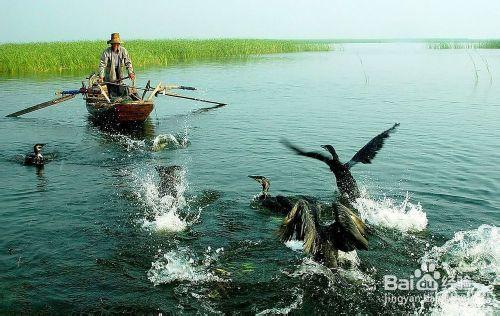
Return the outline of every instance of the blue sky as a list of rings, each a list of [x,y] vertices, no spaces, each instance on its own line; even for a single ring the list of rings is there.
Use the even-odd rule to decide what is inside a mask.
[[[218,38],[223,37],[256,38],[480,38],[500,38],[500,0],[308,0],[177,0],[119,1],[111,0],[57,1],[19,0],[2,6],[2,18],[0,22],[0,42],[54,41],[88,39],[107,39],[110,32],[120,32],[124,39],[139,38]]]

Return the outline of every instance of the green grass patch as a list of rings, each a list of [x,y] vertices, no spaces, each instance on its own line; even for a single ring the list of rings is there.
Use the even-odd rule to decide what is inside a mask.
[[[327,51],[332,47],[326,42],[299,40],[275,40],[241,39],[186,40],[185,40],[132,40],[125,42],[124,46],[128,50],[135,68],[141,68],[153,66],[167,66],[173,64],[203,60],[208,60],[232,57],[243,57],[252,55],[314,51]],[[82,71],[82,70],[93,71],[97,70],[99,59],[102,52],[107,46],[105,41],[75,41],[71,42],[61,42],[6,44],[0,44],[0,74],[56,73]]]
[[[487,41],[476,44],[478,45],[474,48],[489,49],[500,49],[500,40],[490,40],[492,41]]]
[[[428,48],[433,49],[500,49],[500,40],[481,40],[483,41],[470,42],[448,41],[440,42],[428,43]]]

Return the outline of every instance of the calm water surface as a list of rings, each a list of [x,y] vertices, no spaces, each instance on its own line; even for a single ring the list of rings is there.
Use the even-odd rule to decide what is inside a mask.
[[[156,98],[156,108],[143,128],[118,132],[107,131],[90,120],[81,97],[13,120],[4,115],[51,98],[55,90],[79,88],[81,77],[0,78],[0,276],[0,310],[18,312],[79,312],[264,313],[417,313],[466,311],[489,314],[498,312],[498,289],[500,182],[500,50],[430,50],[415,44],[340,45],[336,51],[262,56],[242,61],[216,62],[141,71],[137,81],[142,86],[148,80],[196,86],[201,90],[185,94],[230,103],[227,107],[205,112],[194,112],[205,104],[165,97]],[[349,255],[342,269],[332,272],[306,258],[297,243],[281,244],[275,234],[283,218],[266,211],[253,209],[250,203],[261,188],[246,175],[257,174],[270,177],[272,194],[315,196],[327,203],[335,197],[333,177],[322,163],[293,155],[278,142],[283,137],[313,151],[328,143],[334,145],[341,159],[347,162],[369,139],[397,122],[402,123],[370,165],[357,165],[352,172],[365,193],[357,208],[378,233],[370,239],[371,250]],[[424,292],[415,290],[384,291],[384,275],[408,279],[423,263],[435,262],[441,275],[456,279],[466,276],[472,280],[466,288],[444,287],[432,293],[432,304],[422,302]],[[186,172],[180,184],[182,199],[159,198],[155,165],[182,165]],[[52,158],[42,171],[22,165],[22,157],[36,142],[47,143],[44,152]],[[473,59],[479,75],[476,82]]]

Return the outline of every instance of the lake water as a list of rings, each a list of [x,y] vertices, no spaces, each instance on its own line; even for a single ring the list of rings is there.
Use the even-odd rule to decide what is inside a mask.
[[[500,173],[500,50],[429,50],[421,44],[356,44],[337,46],[335,51],[261,56],[242,60],[218,61],[139,71],[137,84],[144,85],[147,80],[196,86],[200,90],[183,94],[229,103],[227,107],[196,113],[207,104],[161,96],[155,100],[156,108],[143,128],[133,131],[111,132],[90,121],[82,97],[14,119],[3,117],[10,112],[51,99],[55,90],[78,89],[83,76],[48,76],[0,79],[0,299],[0,310],[16,312],[80,312],[251,313],[274,314],[278,313],[365,314],[404,312],[486,314],[498,313]],[[283,218],[271,212],[252,208],[250,203],[261,187],[247,175],[266,175],[271,181],[271,194],[314,196],[327,203],[333,199],[336,186],[326,164],[294,155],[278,142],[284,137],[306,149],[321,151],[320,145],[333,144],[342,160],[347,162],[360,147],[396,122],[401,124],[370,165],[357,164],[352,171],[364,193],[357,205],[362,217],[377,231],[370,239],[370,250],[347,255],[343,267],[333,272],[307,258],[296,241],[283,245],[275,235]],[[182,165],[181,198],[158,197],[158,177],[154,166]],[[416,270],[443,283],[436,292],[384,288],[388,275],[412,282],[420,278]],[[22,164],[22,157],[37,142],[46,143],[44,153],[52,158],[42,171]]]

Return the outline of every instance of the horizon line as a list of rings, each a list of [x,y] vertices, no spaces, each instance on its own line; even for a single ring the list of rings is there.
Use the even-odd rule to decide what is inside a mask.
[[[193,40],[197,41],[210,40],[274,40],[307,41],[316,41],[336,43],[387,43],[406,42],[410,43],[433,42],[445,41],[452,42],[473,42],[496,41],[500,41],[500,38],[489,38],[449,37],[438,37],[394,38],[390,37],[368,38],[357,37],[347,38],[275,38],[240,37],[222,37],[202,38],[187,37],[183,38],[131,38],[123,42],[141,40],[147,41],[162,40]],[[6,42],[0,41],[0,45],[9,44],[29,44],[52,43],[90,42],[101,41],[105,42],[109,39],[80,39],[64,40],[46,41]]]

